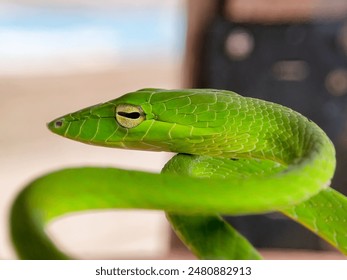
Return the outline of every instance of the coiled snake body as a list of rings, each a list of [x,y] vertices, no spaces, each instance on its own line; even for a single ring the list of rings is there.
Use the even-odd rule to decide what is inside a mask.
[[[52,242],[44,231],[44,225],[54,218],[72,212],[94,209],[127,208],[164,209],[174,229],[187,246],[201,259],[259,259],[260,255],[245,238],[220,218],[221,214],[238,215],[280,211],[313,231],[347,255],[347,201],[344,196],[329,187],[335,168],[335,152],[331,141],[318,126],[303,116],[285,107],[261,100],[243,97],[230,91],[207,89],[170,90],[144,89],[110,101],[69,114],[50,122],[48,126],[53,132],[68,138],[89,144],[118,148],[178,152],[165,166],[161,174],[155,174],[111,168],[87,167],[65,169],[44,176],[34,181],[20,193],[13,206],[11,216],[11,229],[13,240],[20,257],[31,259],[58,259],[67,257]]]

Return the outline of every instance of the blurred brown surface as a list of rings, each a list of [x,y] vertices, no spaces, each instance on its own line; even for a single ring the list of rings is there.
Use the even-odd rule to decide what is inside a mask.
[[[243,22],[264,24],[287,23],[296,23],[319,19],[327,20],[345,17],[347,12],[347,1],[343,0],[293,0],[289,1],[283,0],[226,0],[225,15],[231,20],[235,22]]]
[[[303,21],[309,20],[312,15],[315,0],[294,0],[290,1],[268,0],[229,0],[226,4],[225,14],[231,19],[236,22],[256,22],[263,23]]]
[[[279,249],[273,250],[260,250],[261,254],[265,260],[346,260],[346,257],[339,253],[334,251],[317,251],[295,250],[287,250]],[[171,250],[167,256],[164,256],[164,259],[185,259],[183,260],[197,259],[192,253],[185,249],[177,249],[175,250]]]
[[[187,0],[187,15],[188,13],[187,21],[188,19],[187,27],[186,42],[184,62],[184,74],[182,78],[183,87],[190,87],[194,86],[193,83],[197,79],[196,75],[199,71],[200,63],[199,59],[201,50],[202,49],[200,44],[203,39],[203,34],[205,30],[209,24],[212,18],[216,15],[218,8],[218,1],[212,0],[206,0],[202,1],[198,0]]]

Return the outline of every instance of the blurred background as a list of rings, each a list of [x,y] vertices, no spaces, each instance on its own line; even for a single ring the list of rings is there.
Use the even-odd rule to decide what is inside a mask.
[[[185,62],[184,86],[202,87],[234,90],[244,95],[263,99],[285,105],[301,113],[318,124],[334,142],[337,153],[337,170],[331,186],[347,195],[347,178],[345,172],[347,165],[347,109],[347,0],[294,0],[290,1],[280,0],[236,0],[214,1],[210,0],[200,4],[196,1],[188,1],[188,29]],[[257,247],[269,251],[282,249],[281,254],[271,257],[280,258],[284,257],[295,258],[305,257],[312,258],[320,257],[329,258],[328,254],[332,252],[329,245],[304,228],[278,213],[240,217],[226,218]],[[308,251],[319,255],[307,255]],[[293,256],[288,253],[295,252]]]
[[[84,145],[58,137],[47,130],[46,123],[52,119],[87,106],[110,100],[131,91],[146,87],[180,88],[180,75],[184,46],[186,22],[184,2],[175,0],[163,1],[150,0],[142,1],[33,1],[27,1],[0,1],[0,126],[2,132],[0,136],[1,153],[0,166],[2,182],[0,186],[0,259],[15,258],[8,234],[8,216],[10,206],[17,192],[31,180],[47,172],[69,166],[93,165],[114,166],[158,172],[170,156],[162,153],[149,153],[110,149]],[[152,211],[115,211],[106,213],[75,215],[52,224],[48,229],[60,244],[78,258],[114,258],[118,256],[147,258],[165,255],[169,248],[169,228],[163,213]]]
[[[127,92],[146,87],[175,88],[188,87],[208,87],[230,89],[248,96],[259,97],[292,107],[317,122],[332,138],[338,150],[338,169],[333,185],[346,194],[347,181],[344,172],[347,161],[347,111],[347,2],[343,0],[203,0],[145,0],[141,1],[109,0],[94,1],[86,0],[43,1],[37,0],[0,0],[0,129],[0,166],[2,182],[0,186],[0,259],[16,258],[8,233],[8,216],[11,203],[20,189],[31,180],[47,172],[69,166],[94,165],[109,166],[158,172],[171,155],[167,153],[156,153],[108,149],[85,145],[64,139],[50,133],[46,128],[46,123],[59,116],[90,105],[113,99]],[[58,244],[76,258],[192,258],[172,233],[162,211],[112,211],[72,215],[52,223],[47,230]],[[261,249],[266,258],[342,258],[342,256],[306,230],[278,214],[227,219]]]

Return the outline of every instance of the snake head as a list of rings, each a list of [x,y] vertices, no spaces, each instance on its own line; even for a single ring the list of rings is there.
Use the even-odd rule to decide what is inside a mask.
[[[101,145],[107,135],[106,134],[113,130],[118,129],[114,123],[114,107],[110,104],[104,103],[82,109],[76,112],[65,115],[53,120],[47,124],[48,128],[53,132],[64,137],[74,140],[90,144]]]
[[[56,134],[84,143],[109,147],[156,151],[168,151],[173,152],[215,155],[222,154],[221,150],[212,149],[208,148],[218,142],[223,149],[227,140],[225,135],[226,129],[225,124],[232,111],[226,101],[234,106],[238,106],[238,102],[230,102],[231,98],[236,98],[237,94],[230,92],[217,93],[213,90],[200,89],[178,90],[145,89],[126,94],[116,99],[100,104],[57,118],[48,124],[49,129]]]
[[[177,138],[186,137],[191,134],[191,126],[178,125],[178,117],[166,110],[162,110],[163,102],[151,101],[155,93],[162,91],[158,89],[144,89],[139,91],[133,92],[116,99],[100,104],[85,108],[76,112],[65,115],[54,120],[48,123],[48,128],[53,132],[67,138],[85,143],[102,146],[131,149],[170,151],[176,151],[173,144],[173,138]],[[169,112],[171,117],[165,117]],[[164,121],[160,118],[164,116]],[[174,93],[170,93],[171,97]]]

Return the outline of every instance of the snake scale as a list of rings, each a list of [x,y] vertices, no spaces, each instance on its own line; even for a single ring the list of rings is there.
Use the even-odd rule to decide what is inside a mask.
[[[313,231],[343,253],[347,254],[347,198],[331,188],[330,182],[335,170],[335,153],[334,146],[324,132],[314,123],[297,112],[280,105],[258,99],[243,97],[231,91],[208,89],[194,89],[168,90],[148,88],[126,94],[116,99],[71,113],[50,122],[48,126],[51,131],[67,138],[89,144],[115,148],[173,152],[177,153],[164,167],[161,174],[157,174],[112,168],[86,167],[64,169],[40,177],[23,189],[14,202],[11,213],[11,235],[19,257],[26,259],[67,259],[67,255],[56,246],[45,232],[45,226],[52,220],[69,213],[94,209],[134,208],[141,209],[160,209],[166,211],[168,219],[176,233],[193,253],[200,259],[261,259],[260,254],[241,234],[223,220],[220,215],[244,215],[279,211]]]

